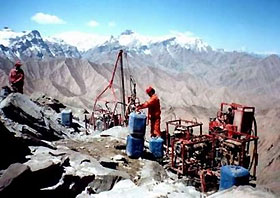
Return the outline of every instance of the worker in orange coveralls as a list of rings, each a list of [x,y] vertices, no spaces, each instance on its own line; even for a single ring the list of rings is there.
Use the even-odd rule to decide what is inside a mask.
[[[23,64],[19,61],[18,60],[15,64],[15,67],[10,70],[9,77],[9,82],[11,85],[13,91],[16,92],[23,93],[24,77],[24,73],[22,69],[20,68],[22,65]]]
[[[161,136],[160,131],[160,120],[161,118],[160,101],[158,97],[155,93],[155,91],[152,87],[148,87],[146,90],[146,92],[150,97],[150,99],[144,103],[140,105],[136,108],[136,111],[138,111],[141,109],[148,108],[148,119],[150,120],[151,126],[151,131],[150,133],[151,137],[157,136],[157,137]]]

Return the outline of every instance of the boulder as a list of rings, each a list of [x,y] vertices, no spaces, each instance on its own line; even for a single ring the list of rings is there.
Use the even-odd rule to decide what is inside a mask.
[[[142,185],[151,182],[161,182],[165,180],[168,176],[165,169],[161,166],[158,162],[145,160],[145,163],[141,171],[141,175],[140,177],[139,184]]]
[[[25,127],[26,131],[33,136],[42,140],[46,140],[51,141],[60,139],[64,135],[63,131],[67,129],[58,124],[59,123],[52,119],[55,113],[46,116],[42,108],[30,100],[28,96],[18,93],[12,93],[5,98],[0,104],[0,108],[3,112],[5,117],[11,119],[14,123],[18,123],[29,127]],[[33,129],[33,131],[27,129],[29,128]]]
[[[10,127],[7,127],[12,134],[13,134],[25,144],[29,146],[44,146],[50,148],[55,149],[51,143],[47,141],[39,139],[43,135],[32,128],[26,125],[16,124],[15,124]]]
[[[0,169],[5,169],[11,164],[17,162],[22,162],[26,161],[26,160],[25,156],[30,154],[30,150],[26,144],[19,138],[14,136],[14,134],[9,131],[0,120],[0,154],[1,158]]]
[[[97,160],[90,156],[79,153],[71,150],[65,150],[67,156],[69,156],[70,162],[70,166],[65,167],[65,172],[63,175],[63,182],[59,188],[62,189],[68,189],[68,191],[72,192],[72,195],[76,195],[80,193],[87,187],[90,193],[97,193],[109,190],[115,185],[115,183],[123,179],[127,179],[130,177],[127,173],[108,168],[103,167]],[[61,148],[57,148],[59,149],[53,152],[57,152]]]
[[[22,195],[29,191],[31,187],[29,182],[31,178],[31,173],[30,168],[26,165],[18,163],[16,163],[11,165],[5,170],[3,174],[0,178],[0,196],[1,198],[8,197],[16,197],[21,194]]]
[[[64,171],[64,167],[62,166],[69,164],[69,159],[68,157],[63,155],[59,156],[55,156],[51,155],[51,149],[43,147],[41,147],[41,153],[36,153],[35,155],[27,156],[31,158],[30,159],[29,161],[25,162],[25,165],[29,166],[32,173],[32,178],[34,182],[35,180],[33,187],[36,189],[40,189],[49,187],[54,185],[58,183],[61,178]],[[45,153],[42,152],[45,151]]]
[[[116,174],[117,173],[113,173],[106,175],[96,176],[94,180],[90,183],[89,182],[88,192],[92,194],[97,194],[104,191],[108,191],[111,190],[116,183],[125,178],[128,179],[126,175]]]
[[[1,101],[7,97],[12,91],[11,90],[8,86],[5,86],[1,88],[0,93],[0,101]]]
[[[28,123],[34,121],[43,123],[43,117],[42,112],[40,107],[30,100],[28,96],[23,94],[17,93],[13,93],[9,95],[0,103],[0,108],[2,109],[6,116],[10,118],[19,123]]]
[[[66,107],[64,104],[63,104],[58,100],[48,96],[42,93],[34,93],[36,94],[32,94],[31,98],[33,101],[41,106],[46,108],[47,107],[51,108],[53,110],[57,113],[62,112],[60,111]]]

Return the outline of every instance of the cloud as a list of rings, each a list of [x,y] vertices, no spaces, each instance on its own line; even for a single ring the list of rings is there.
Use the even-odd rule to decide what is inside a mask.
[[[177,35],[189,37],[194,38],[199,38],[196,36],[195,35],[193,32],[189,31],[181,32],[174,30],[172,30],[168,31],[172,34],[170,35]]]
[[[116,25],[117,24],[113,21],[110,21],[108,24],[109,27],[115,27]]]
[[[203,41],[193,33],[189,31],[184,32],[180,32],[175,30],[170,30],[170,36],[172,36],[176,37],[176,39],[179,43],[186,44],[190,44],[197,45],[197,42],[200,41],[204,43],[205,45],[209,45],[204,41]]]
[[[75,46],[81,51],[85,51],[91,48],[102,44],[109,39],[110,39],[110,36],[102,35],[95,34],[82,32],[76,31],[71,31],[67,32],[63,32],[52,36],[55,38],[61,39],[65,41],[67,43],[71,45]]]
[[[91,27],[95,27],[99,26],[99,23],[97,21],[93,20],[90,21],[86,24]]]
[[[31,21],[32,20],[40,24],[65,24],[66,22],[58,17],[54,15],[47,14],[39,12],[40,13],[36,13],[35,15],[31,17]]]

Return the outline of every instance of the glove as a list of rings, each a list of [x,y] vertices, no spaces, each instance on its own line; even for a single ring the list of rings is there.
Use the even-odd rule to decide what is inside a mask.
[[[138,105],[136,108],[136,110],[137,112],[141,110],[142,108],[141,109],[142,105]]]

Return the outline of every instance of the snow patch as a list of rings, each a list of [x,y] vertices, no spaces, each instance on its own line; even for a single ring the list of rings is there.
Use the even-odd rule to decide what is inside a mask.
[[[59,38],[51,37],[47,37],[42,40],[50,42],[53,43],[55,43],[63,45],[66,44],[64,40]]]
[[[149,55],[151,55],[151,50],[150,49],[146,49],[142,52],[144,52],[144,54]]]
[[[194,198],[200,198],[200,192],[196,191],[194,187],[186,186],[184,184],[180,183],[170,183],[166,181],[167,182],[158,183],[160,184],[155,183],[144,186],[136,186],[132,181],[127,179],[128,180],[123,180],[119,182],[114,186],[112,190],[93,195],[88,195],[84,192],[76,197],[79,198],[85,197],[104,198],[112,198],[110,197],[119,198],[129,197],[138,198],[154,198],[163,197],[170,198],[174,197],[179,198],[183,197]]]
[[[203,41],[199,38],[195,36],[192,33],[188,32],[184,33],[178,32],[174,32],[173,30],[172,35],[177,39],[175,39],[177,44],[178,43],[181,47],[185,47],[191,49],[201,51],[207,51],[207,50],[210,46],[205,42]]]
[[[21,37],[25,35],[30,33],[32,31],[22,32],[15,32],[10,29],[6,28],[2,30],[0,30],[0,44],[1,44],[7,47],[10,47],[11,42],[10,40],[15,38],[17,37]]]
[[[234,198],[238,197],[255,198],[275,198],[277,197],[273,194],[262,189],[254,188],[250,186],[237,186],[239,187],[233,186],[235,187],[215,193],[212,195],[208,197],[211,198]]]

